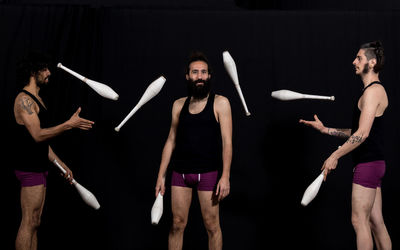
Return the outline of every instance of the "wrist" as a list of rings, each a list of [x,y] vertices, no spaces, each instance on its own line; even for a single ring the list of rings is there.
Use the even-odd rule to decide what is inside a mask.
[[[324,127],[321,131],[322,134],[328,134],[329,136],[330,128]]]
[[[72,125],[71,125],[69,120],[65,122],[64,121],[63,126],[64,130],[68,130],[72,129]]]

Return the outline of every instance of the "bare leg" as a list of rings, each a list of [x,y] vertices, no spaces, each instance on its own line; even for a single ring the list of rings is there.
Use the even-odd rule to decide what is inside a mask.
[[[206,228],[208,234],[209,246],[209,250],[222,250],[222,232],[220,227],[219,214],[219,204],[213,195],[214,191],[198,191],[198,193],[204,224]]]
[[[352,194],[352,222],[357,238],[357,250],[373,250],[373,243],[370,226],[369,222],[372,209],[375,199],[376,189],[368,188],[353,183]]]
[[[21,188],[21,202],[22,218],[20,226],[18,232],[15,245],[16,250],[37,250],[37,230],[40,224],[40,217],[42,212],[45,196],[46,189],[45,189],[44,185],[36,185],[38,186],[24,187]]]
[[[392,248],[391,240],[385,225],[382,213],[382,197],[381,188],[377,188],[376,193],[374,205],[373,204],[370,220],[370,224],[375,241],[378,250],[391,250]]]
[[[32,240],[32,245],[31,250],[37,250],[38,243],[37,234],[37,229],[34,233]],[[43,194],[43,198],[40,210],[39,219],[39,226],[41,222],[41,218],[42,214],[45,201],[46,191],[46,187],[44,187]]]
[[[173,218],[173,222],[172,226],[170,230],[169,237],[168,250],[181,250],[183,246],[183,238],[184,230],[186,226],[188,218],[189,209],[191,204],[192,196],[192,189],[186,187],[172,186],[171,191],[172,208]]]

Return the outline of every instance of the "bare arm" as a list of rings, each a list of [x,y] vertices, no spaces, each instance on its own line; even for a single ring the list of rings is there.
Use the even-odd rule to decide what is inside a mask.
[[[69,120],[59,125],[53,127],[47,128],[41,128],[40,121],[38,115],[38,108],[36,103],[29,96],[25,95],[19,95],[16,99],[14,106],[14,112],[16,119],[17,123],[26,127],[33,138],[36,142],[40,142],[54,137],[69,129],[76,128],[87,130],[91,128],[94,122],[84,119],[79,117],[79,115],[81,108],[76,111]]]
[[[66,179],[72,184],[73,174],[72,172],[66,165],[54,152],[50,146],[49,145],[49,150],[48,157],[51,162],[53,162],[55,160],[63,167],[66,172],[67,173],[63,174]]]
[[[222,140],[222,148],[223,168],[222,175],[217,186],[216,196],[217,194],[220,201],[229,194],[230,190],[230,181],[229,183],[231,165],[232,159],[232,151],[233,153],[232,144],[232,120],[231,109],[230,104],[228,99],[222,96],[218,96],[216,100],[216,110],[218,118],[220,124]]]
[[[177,129],[179,122],[179,116],[185,100],[185,98],[182,98],[175,101],[173,105],[172,112],[172,118],[171,125],[168,137],[164,146],[162,153],[158,176],[155,191],[156,197],[160,191],[163,196],[165,191],[165,179],[168,166],[174,149],[176,144],[176,135]]]
[[[331,155],[324,163],[322,170],[325,170],[325,180],[328,173],[332,170],[336,168],[337,163],[338,159],[352,151],[362,144],[368,137],[376,115],[379,104],[379,97],[380,93],[377,91],[365,91],[365,92],[361,101],[361,113],[359,121],[359,127],[348,139],[342,146],[331,154]]]
[[[335,136],[343,138],[349,138],[351,135],[351,129],[345,128],[346,129],[338,128],[329,128],[324,126],[322,122],[318,119],[317,115],[314,115],[314,121],[307,121],[302,119],[301,118],[299,122],[304,124],[308,126],[310,126],[324,134],[329,134],[327,135]]]

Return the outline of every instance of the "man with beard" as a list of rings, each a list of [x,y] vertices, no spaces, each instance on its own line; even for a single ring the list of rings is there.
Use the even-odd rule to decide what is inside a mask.
[[[174,102],[172,110],[172,119],[170,131],[163,150],[155,191],[156,197],[160,191],[163,196],[165,192],[165,178],[168,165],[172,167],[171,194],[173,221],[170,231],[168,246],[170,250],[182,249],[183,243],[183,234],[188,219],[188,215],[192,199],[192,188],[196,188],[204,222],[208,235],[208,243],[209,249],[222,249],[222,233],[219,220],[219,202],[230,193],[230,168],[232,157],[232,121],[230,104],[227,98],[213,93],[210,86],[211,71],[208,61],[204,54],[200,52],[195,52],[189,58],[186,75],[188,91],[188,96],[179,99]]]
[[[341,147],[331,154],[329,158],[323,163],[324,179],[326,180],[327,175],[336,168],[339,159],[343,156],[351,152],[355,166],[354,168],[352,192],[352,222],[356,235],[357,249],[369,250],[373,250],[373,235],[377,248],[381,250],[387,250],[392,248],[391,240],[385,225],[382,213],[382,201],[381,180],[385,172],[385,164],[383,152],[383,118],[384,112],[388,105],[388,99],[384,88],[382,84],[379,80],[379,72],[383,69],[384,61],[384,56],[382,44],[379,41],[367,43],[361,46],[353,63],[355,67],[356,74],[360,76],[364,87],[360,97],[354,107],[353,122],[351,129],[343,129],[329,128],[325,127],[315,114],[314,121],[308,121],[300,120],[300,122],[310,126],[325,134],[346,138],[348,139]]]
[[[16,178],[20,181],[21,185],[20,197],[22,217],[15,244],[16,250],[33,250],[37,249],[37,232],[40,222],[46,194],[46,182],[49,161],[56,159],[66,171],[65,178],[71,182],[73,177],[71,170],[61,161],[53,151],[49,144],[49,140],[67,130],[74,128],[78,128],[86,131],[92,127],[93,122],[79,117],[80,108],[75,112],[69,120],[59,125],[53,127],[49,127],[49,115],[46,107],[39,94],[40,89],[47,85],[49,80],[50,74],[48,67],[48,57],[37,52],[31,52],[27,57],[19,63],[17,73],[21,89],[14,102],[15,130],[14,137],[15,151],[21,156],[14,161]]]

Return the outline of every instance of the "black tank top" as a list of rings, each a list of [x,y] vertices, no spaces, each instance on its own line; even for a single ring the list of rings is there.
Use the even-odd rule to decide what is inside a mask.
[[[186,100],[180,113],[175,148],[172,156],[171,163],[171,168],[179,173],[201,173],[220,170],[222,166],[222,142],[220,126],[215,117],[213,105],[214,104],[215,94],[210,93],[205,107],[199,114],[191,114],[189,111],[190,95]]]
[[[359,147],[352,151],[352,157],[355,164],[374,161],[379,160],[384,160],[384,156],[383,149],[384,140],[383,115],[379,117],[375,117],[368,137]],[[358,99],[354,107],[352,126],[352,134],[358,129],[361,112],[358,107]],[[365,90],[369,87],[374,84],[381,84],[379,81],[375,81],[366,86],[363,90],[360,97],[362,96]]]
[[[48,170],[49,161],[48,156],[49,146],[48,141],[38,142],[35,141],[25,126],[15,123],[14,139],[14,151],[18,157],[14,162],[15,169],[20,171],[33,172],[43,172]],[[36,97],[26,90],[21,90],[28,95],[36,102],[39,107],[39,111],[38,116],[40,120],[40,127],[49,127],[49,115],[47,109],[38,101]]]

